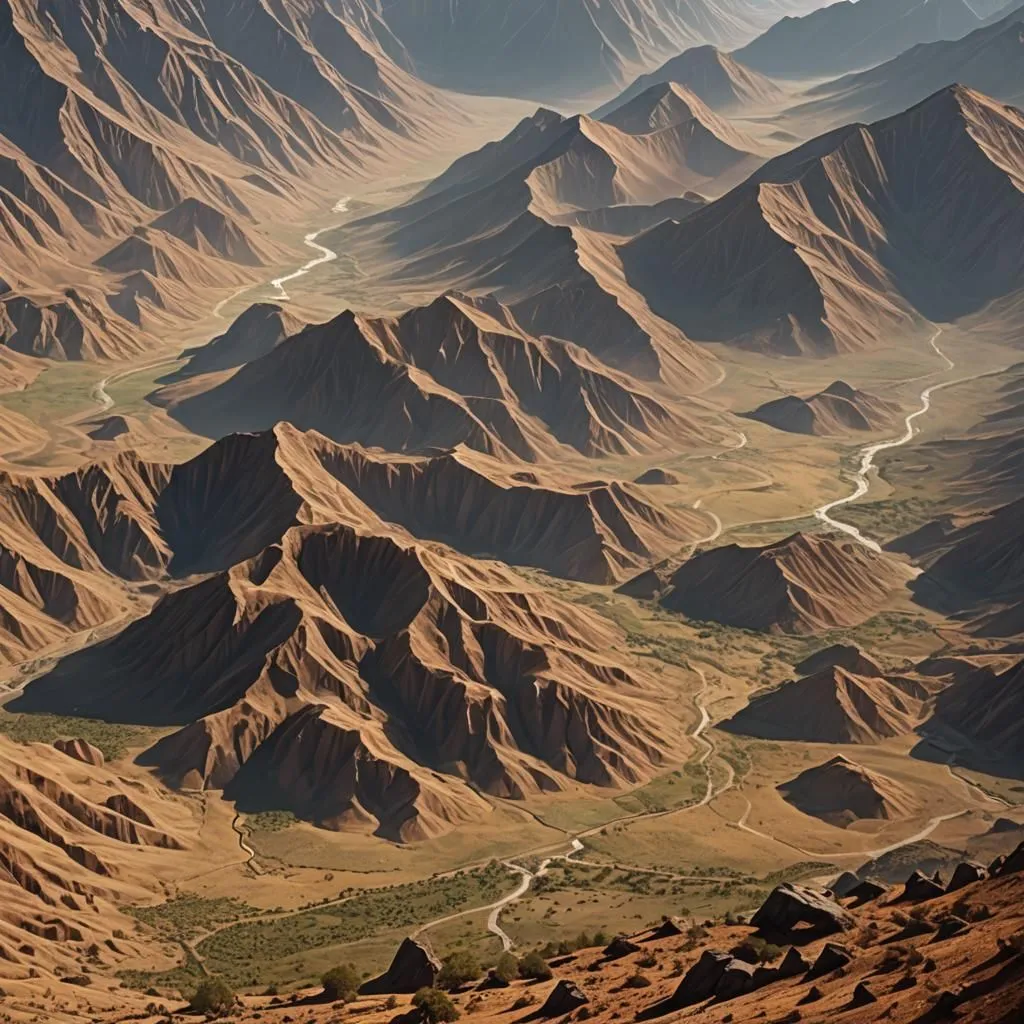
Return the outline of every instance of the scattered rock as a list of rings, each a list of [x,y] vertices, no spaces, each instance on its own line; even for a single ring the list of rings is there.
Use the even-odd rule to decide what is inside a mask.
[[[815,962],[808,976],[810,978],[818,978],[846,966],[852,962],[854,957],[851,951],[846,947],[836,943],[826,943]]]
[[[618,959],[641,951],[641,947],[624,935],[617,935],[605,948],[603,952],[605,958],[611,960]]]
[[[969,923],[954,915],[950,915],[942,920],[939,925],[934,940],[936,942],[943,941],[961,933],[969,928]]]
[[[853,993],[850,1003],[850,1007],[862,1007],[877,1002],[877,997],[868,985],[862,982],[857,985]]]
[[[774,967],[759,966],[754,970],[753,981],[753,989],[759,989],[782,979],[779,969]]]
[[[888,886],[873,880],[864,880],[846,894],[852,899],[856,901],[856,905],[860,906],[878,899],[890,892]]]
[[[678,937],[686,933],[681,923],[676,918],[667,918],[651,933],[649,940],[653,941]]]
[[[790,947],[778,969],[780,979],[787,979],[805,974],[812,967],[796,947]]]
[[[714,994],[718,1000],[725,1001],[744,995],[754,990],[754,984],[755,966],[739,959],[733,958],[725,967]]]
[[[901,940],[906,940],[930,934],[937,929],[930,922],[923,918],[911,918],[903,928],[897,937]]]
[[[1021,842],[1011,854],[1006,857],[1003,863],[999,866],[998,875],[1001,876],[1024,871],[1024,842]]]
[[[947,892],[956,891],[970,884],[986,879],[988,875],[987,869],[982,865],[975,862],[965,861],[957,865],[947,888]]]
[[[818,1001],[823,998],[823,992],[816,986],[812,986],[803,997],[799,1000],[798,1005],[807,1005]]]
[[[854,872],[846,871],[839,875],[829,887],[834,896],[839,899],[843,899],[852,894],[852,892],[862,882]]]
[[[1011,832],[1019,830],[1023,825],[1008,818],[1000,817],[993,824],[989,830],[989,834],[999,834],[1007,832]]]
[[[539,1016],[546,1017],[554,1017],[574,1012],[578,1008],[587,1004],[590,1000],[575,983],[564,979],[559,981],[538,1012]]]
[[[937,898],[945,894],[945,888],[933,879],[919,871],[915,870],[906,881],[900,900],[920,902]]]
[[[917,978],[910,974],[906,974],[895,983],[892,988],[893,993],[906,990],[916,987],[918,983]]]
[[[801,925],[810,926],[816,934],[823,935],[850,929],[854,926],[854,918],[837,903],[820,892],[809,887],[785,883],[774,890],[750,921],[753,926],[766,932],[781,934],[788,934]]]
[[[59,739],[52,744],[55,748],[71,758],[92,766],[101,767],[105,764],[104,755],[100,750],[81,738]]]
[[[708,999],[714,995],[727,966],[732,962],[733,958],[730,954],[713,950],[705,950],[699,960],[690,969],[681,981],[671,999],[672,1004],[676,1006],[688,1006]]]
[[[956,1009],[960,1004],[960,997],[956,994],[949,991],[942,991],[938,995],[933,1005],[932,1013],[935,1018],[951,1017],[955,1016]]]
[[[365,982],[359,989],[360,995],[399,994],[411,994],[424,987],[433,987],[441,964],[426,947],[411,938],[406,938],[401,944],[389,968],[383,975]]]

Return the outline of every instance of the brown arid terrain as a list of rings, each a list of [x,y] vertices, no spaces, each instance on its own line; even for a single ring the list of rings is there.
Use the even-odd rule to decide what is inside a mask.
[[[794,396],[773,400],[748,413],[749,417],[781,430],[796,433],[829,435],[853,432],[876,432],[893,427],[900,409],[894,404],[855,388],[843,381],[836,381],[823,391],[805,398]]]
[[[1024,1005],[1024,537],[1024,113],[1021,0],[221,0],[0,0],[0,1024],[104,1024],[212,1019],[288,1024],[596,1021],[1016,1023]]]

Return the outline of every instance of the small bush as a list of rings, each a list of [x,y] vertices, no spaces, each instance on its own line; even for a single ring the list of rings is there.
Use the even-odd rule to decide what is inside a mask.
[[[412,1004],[422,1012],[428,1024],[442,1024],[459,1020],[460,1013],[447,994],[435,988],[422,988],[413,996]]]
[[[206,1014],[219,1015],[229,1012],[235,1004],[236,999],[235,994],[228,984],[222,978],[210,978],[201,982],[189,1000],[189,1006],[194,1012]]]
[[[510,982],[518,976],[520,968],[518,960],[511,953],[504,952],[499,957],[493,969],[494,975],[504,981]]]
[[[333,968],[324,974],[321,980],[325,996],[332,1001],[349,1001],[356,996],[361,980],[360,976],[353,965],[349,964]]]
[[[657,966],[658,962],[657,958],[653,953],[647,952],[637,962],[637,966],[643,968],[653,968]]]
[[[519,974],[523,979],[545,981],[551,979],[553,975],[551,969],[539,952],[535,951],[528,953],[519,963]]]
[[[646,988],[651,986],[651,981],[644,975],[638,971],[627,978],[623,985],[627,988],[634,989]]]
[[[389,995],[384,1004],[384,1009],[391,1011],[397,1008],[398,1004],[398,998],[394,995]]]
[[[482,971],[481,967],[475,956],[470,951],[458,951],[450,955],[444,960],[437,978],[437,987],[444,990],[451,991],[458,989],[471,982],[480,978]]]

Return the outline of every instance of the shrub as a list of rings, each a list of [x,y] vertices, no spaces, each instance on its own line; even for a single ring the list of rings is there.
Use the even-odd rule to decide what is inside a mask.
[[[413,1006],[420,1010],[428,1024],[442,1024],[459,1020],[460,1013],[446,993],[434,988],[421,988],[413,997],[412,1002]]]
[[[449,991],[457,989],[479,978],[482,973],[481,967],[475,956],[470,951],[459,951],[451,954],[444,960],[437,978],[437,987]]]
[[[645,968],[653,968],[657,966],[657,958],[653,953],[647,952],[637,962],[638,967]]]
[[[517,958],[510,953],[504,952],[499,957],[493,969],[495,976],[505,981],[510,982],[518,976],[520,967]]]
[[[389,1011],[397,1008],[398,1004],[398,998],[394,995],[389,995],[384,1004],[384,1008]]]
[[[194,1012],[206,1014],[219,1015],[226,1013],[232,1009],[236,1000],[235,994],[228,984],[221,978],[209,978],[200,983],[190,999],[189,1006]]]
[[[773,962],[783,955],[783,949],[757,936],[752,936],[736,946],[731,951],[734,957],[751,964],[764,964]]]
[[[624,985],[627,988],[636,989],[650,987],[652,982],[640,972],[636,972],[625,980]]]
[[[353,965],[349,964],[333,968],[324,974],[321,980],[325,996],[332,1001],[344,1000],[348,1001],[354,998],[357,993],[361,979]]]
[[[550,967],[538,951],[529,952],[519,963],[519,975],[525,979],[542,981],[549,980],[553,975]]]

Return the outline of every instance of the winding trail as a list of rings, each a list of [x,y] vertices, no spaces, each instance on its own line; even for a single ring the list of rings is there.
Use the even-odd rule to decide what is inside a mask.
[[[820,852],[810,851],[781,839],[769,833],[762,832],[746,824],[753,809],[749,799],[744,795],[746,809],[740,819],[732,824],[740,830],[763,839],[780,844],[802,855],[817,860],[827,859],[832,860],[871,860],[921,841],[931,836],[938,827],[946,822],[962,817],[971,812],[970,808],[932,818],[922,830],[913,835],[881,848],[848,852]]]
[[[248,841],[248,830],[241,822],[241,814],[236,813],[232,821],[232,829],[237,833],[240,850],[248,856],[244,866],[250,867],[257,874],[263,874],[263,870],[256,859],[257,855],[255,850]]]

